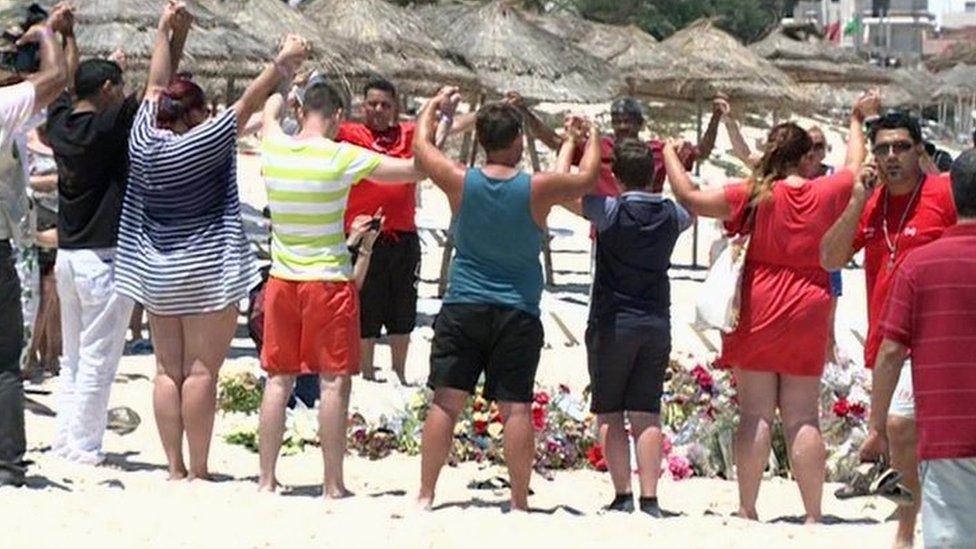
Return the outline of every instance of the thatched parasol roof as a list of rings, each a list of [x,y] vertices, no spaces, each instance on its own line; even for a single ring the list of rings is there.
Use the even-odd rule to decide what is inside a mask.
[[[481,6],[449,5],[424,8],[417,11],[431,21],[449,47],[461,54],[472,64],[484,84],[495,92],[515,90],[528,99],[541,101],[591,103],[607,100],[614,95],[615,79],[604,62],[557,36],[535,25],[520,11],[504,1],[497,0]]]
[[[145,73],[152,50],[154,33],[163,5],[160,0],[75,0],[78,45],[84,56],[105,56],[120,47],[129,57],[131,71]],[[194,0],[190,0],[187,7],[195,17],[195,23],[187,43],[182,67],[205,79],[216,78],[251,77],[259,72],[271,55],[267,49],[230,19]],[[23,17],[24,3],[7,0],[0,0],[0,19],[6,23],[17,23]],[[41,0],[41,4],[50,9],[56,2],[52,0]]]
[[[351,91],[352,81],[362,79],[377,73],[377,69],[372,65],[350,44],[337,36],[321,32],[321,27],[314,22],[280,0],[205,0],[208,7],[232,17],[237,24],[246,29],[260,40],[261,46],[269,51],[274,51],[285,34],[296,32],[312,42],[312,57],[307,64],[326,75],[334,78],[347,93]]]
[[[671,92],[677,99],[688,99],[703,98],[722,92],[735,99],[771,104],[799,106],[809,103],[809,99],[790,77],[772,64],[748,49],[732,36],[717,28],[707,19],[700,19],[661,43],[678,56],[690,62],[699,69],[698,74],[689,74],[681,86]]]
[[[468,89],[479,88],[478,78],[463,58],[453,53],[427,31],[425,23],[416,13],[381,0],[312,0],[301,5],[301,12],[314,21],[321,34],[336,37],[351,46],[359,57],[372,65],[386,77],[392,79],[400,86],[414,93],[432,93],[444,85],[455,85]]]
[[[959,89],[971,93],[976,92],[976,65],[967,65],[959,62],[950,70],[937,74],[943,85]]]
[[[815,83],[860,84],[882,84],[890,82],[890,77],[883,69],[868,64],[851,51],[828,44],[815,35],[809,35],[805,40],[799,40],[790,35],[787,29],[780,27],[762,40],[749,46],[752,51],[775,65],[799,82]]]
[[[611,63],[625,82],[631,94],[646,97],[657,97],[661,90],[673,89],[686,78],[688,73],[693,73],[697,70],[692,64],[684,62],[669,50],[660,45],[654,37],[634,25],[616,26],[595,22],[567,13],[535,16],[530,19],[540,27],[570,42],[577,44],[583,50]]]

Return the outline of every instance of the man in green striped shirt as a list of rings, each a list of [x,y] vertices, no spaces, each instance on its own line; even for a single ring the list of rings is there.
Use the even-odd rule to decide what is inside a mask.
[[[259,441],[260,465],[259,490],[274,491],[278,485],[274,472],[285,426],[285,408],[298,374],[320,374],[320,430],[325,469],[323,493],[326,498],[341,498],[351,495],[344,485],[342,463],[345,452],[346,422],[352,376],[359,373],[360,334],[358,294],[354,283],[349,251],[346,246],[343,221],[350,187],[367,176],[374,182],[393,184],[421,179],[412,159],[399,159],[380,155],[359,147],[333,141],[345,110],[340,94],[327,82],[315,82],[306,89],[299,117],[300,129],[293,137],[282,132],[278,119],[285,101],[280,94],[271,95],[264,109],[262,153],[262,174],[266,183],[272,223],[272,266],[265,292],[265,322],[261,364],[268,374],[260,414]]]

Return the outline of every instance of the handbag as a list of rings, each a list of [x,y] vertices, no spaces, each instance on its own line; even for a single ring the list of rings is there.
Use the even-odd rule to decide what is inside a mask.
[[[742,287],[742,277],[750,240],[750,234],[755,222],[756,207],[749,207],[745,226],[749,228],[748,232],[731,235],[727,238],[727,244],[710,268],[698,295],[696,303],[696,325],[700,327],[711,328],[727,333],[735,331],[739,323]]]

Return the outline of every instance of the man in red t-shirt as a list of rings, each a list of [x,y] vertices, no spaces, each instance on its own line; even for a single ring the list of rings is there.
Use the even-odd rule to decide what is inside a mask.
[[[855,186],[848,206],[840,218],[825,236],[821,244],[822,266],[829,271],[843,268],[857,251],[864,249],[868,307],[868,333],[865,349],[865,366],[874,367],[881,340],[879,320],[890,291],[890,283],[908,251],[938,239],[946,229],[957,222],[948,176],[925,175],[920,164],[925,152],[918,120],[908,114],[894,112],[878,118],[871,124],[870,137],[876,165],[867,165]],[[918,492],[917,461],[915,451],[914,402],[910,372],[906,367],[890,410],[887,431],[891,444],[892,465],[903,475],[905,486]],[[918,505],[901,509],[896,543],[911,545],[913,535]],[[874,191],[875,181],[879,182],[878,189]]]
[[[969,150],[951,166],[952,188],[960,224],[947,229],[941,238],[908,254],[897,271],[879,330],[883,336],[874,376],[869,437],[860,451],[864,459],[876,459],[886,451],[886,412],[910,349],[917,408],[918,454],[921,461],[923,532],[926,547],[972,547],[976,534],[976,364],[973,346],[976,342],[976,169],[976,152]]]
[[[393,370],[402,384],[406,384],[405,367],[411,333],[415,325],[421,250],[415,221],[416,205],[416,181],[406,181],[401,185],[380,185],[367,179],[352,187],[348,199],[345,217],[345,226],[347,234],[354,219],[362,215],[383,217],[382,232],[373,247],[371,265],[360,293],[361,305],[361,371],[365,379],[375,380],[374,347],[384,328],[389,339]],[[414,121],[399,121],[399,99],[396,87],[388,81],[378,77],[364,86],[363,122],[345,122],[340,126],[336,140],[353,144],[384,155],[399,158],[411,158],[415,125]],[[459,127],[466,127],[467,121],[457,121]]]

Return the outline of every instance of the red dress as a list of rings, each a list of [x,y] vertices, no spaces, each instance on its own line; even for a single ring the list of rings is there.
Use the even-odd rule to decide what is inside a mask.
[[[747,370],[806,376],[821,376],[826,358],[826,349],[830,331],[831,298],[828,273],[820,267],[819,250],[821,239],[839,217],[848,203],[855,175],[847,169],[835,174],[808,181],[796,188],[780,181],[774,185],[771,198],[758,207],[744,269],[740,321],[736,331],[723,336],[723,352],[718,363]],[[744,223],[749,190],[745,183],[725,186],[725,196],[734,214],[726,224],[728,232],[739,233]]]

